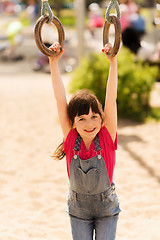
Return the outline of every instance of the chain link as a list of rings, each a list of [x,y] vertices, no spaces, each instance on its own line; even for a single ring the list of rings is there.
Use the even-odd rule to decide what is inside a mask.
[[[106,10],[105,19],[110,23],[112,23],[110,16],[110,12],[113,7],[115,7],[117,14],[117,16],[120,20],[120,11],[119,4],[117,0],[111,0],[109,3],[109,4]]]
[[[52,22],[53,18],[53,13],[48,2],[48,0],[44,1],[42,0],[41,5],[41,15],[46,15],[48,11],[49,18],[48,22],[46,23],[48,23]]]

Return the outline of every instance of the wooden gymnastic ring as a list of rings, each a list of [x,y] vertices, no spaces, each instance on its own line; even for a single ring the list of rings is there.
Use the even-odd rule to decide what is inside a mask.
[[[114,25],[115,31],[115,39],[114,44],[112,50],[107,54],[113,57],[118,53],[120,47],[121,39],[121,25],[119,19],[114,15],[110,15],[111,20]],[[109,42],[109,32],[110,26],[111,24],[107,21],[106,20],[104,25],[103,32],[103,46]]]
[[[50,49],[46,47],[42,40],[41,33],[42,27],[45,22],[46,24],[49,19],[49,16],[47,15],[43,15],[37,20],[34,32],[35,37],[35,41],[37,46],[42,53],[47,56],[55,56],[59,54],[59,52],[55,52],[55,51]],[[61,50],[63,48],[65,39],[65,35],[63,27],[59,19],[55,16],[53,16],[53,18],[52,22],[56,27],[58,31],[58,42],[59,42],[61,46]]]

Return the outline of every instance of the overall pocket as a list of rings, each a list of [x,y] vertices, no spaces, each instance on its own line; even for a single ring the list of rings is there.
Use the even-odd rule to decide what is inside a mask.
[[[85,172],[80,168],[78,166],[76,173],[76,178],[77,178],[79,182],[79,186],[82,186],[82,191],[86,190],[85,191],[85,192],[91,194],[95,191],[97,183],[99,182],[99,173],[97,169],[96,168],[92,168],[90,169],[86,172]]]
[[[114,193],[107,196],[104,196],[104,198],[102,202],[102,206],[103,210],[108,216],[112,216],[117,214],[121,211],[119,205],[119,201],[116,193],[114,191]]]
[[[71,196],[68,200],[67,202],[68,206],[67,211],[69,214],[79,218],[86,219],[90,219],[91,217],[91,202],[90,202],[86,200],[78,200]]]

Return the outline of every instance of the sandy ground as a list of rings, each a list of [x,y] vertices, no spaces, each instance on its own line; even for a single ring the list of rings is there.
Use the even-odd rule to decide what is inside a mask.
[[[68,181],[66,171],[65,160],[59,161],[54,161],[51,157],[53,151],[62,139],[62,134],[58,120],[55,100],[53,94],[50,75],[42,73],[35,73],[31,71],[32,59],[31,57],[25,61],[14,63],[0,63],[0,170],[0,240],[63,240],[71,240],[71,230],[68,216],[65,211],[68,188]],[[160,240],[160,234],[159,230],[160,222],[160,134],[160,123],[137,124],[130,121],[119,120],[118,127],[118,142],[117,161],[114,178],[121,205],[122,211],[120,215],[117,232],[117,240]],[[160,107],[160,89],[152,94],[152,103]],[[26,43],[25,49],[29,56],[35,55],[37,50],[29,48],[30,40],[29,38]],[[63,77],[66,87],[70,79],[70,76],[65,74]]]
[[[71,239],[71,233],[69,220],[68,216],[65,212],[68,187],[68,181],[66,171],[65,160],[57,162],[50,157],[53,151],[61,141],[62,135],[58,121],[55,101],[52,90],[50,75],[46,74],[32,73],[28,72],[22,76],[22,74],[16,74],[12,79],[11,74],[2,74],[0,78],[0,114],[1,118],[0,125],[0,195],[1,202],[0,207],[0,240],[25,240],[30,239],[39,240],[43,239],[50,240]],[[137,124],[129,121],[119,120],[118,131],[119,138],[118,142],[117,161],[115,173],[115,180],[122,210],[117,231],[117,239],[129,240],[160,240],[159,228],[160,220],[160,159],[159,155],[160,137],[160,123]],[[64,75],[63,78],[66,86],[70,78],[70,75]]]

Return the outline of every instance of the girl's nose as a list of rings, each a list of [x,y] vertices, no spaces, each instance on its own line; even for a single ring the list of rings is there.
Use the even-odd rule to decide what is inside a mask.
[[[91,126],[92,124],[92,120],[88,119],[86,123],[86,126]]]

